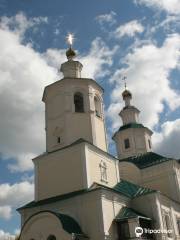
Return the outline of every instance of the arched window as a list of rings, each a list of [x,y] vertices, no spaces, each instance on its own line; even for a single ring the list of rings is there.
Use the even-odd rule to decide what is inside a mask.
[[[48,240],[56,240],[56,237],[53,235],[49,235],[47,239]]]
[[[99,99],[95,96],[94,99],[95,109],[95,113],[97,117],[101,117],[101,103]]]
[[[80,113],[84,112],[84,103],[83,94],[79,92],[78,92],[74,94],[74,100],[75,112],[80,112]]]

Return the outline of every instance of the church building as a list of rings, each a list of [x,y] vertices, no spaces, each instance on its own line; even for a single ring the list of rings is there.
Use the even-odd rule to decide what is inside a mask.
[[[132,93],[126,89],[121,93],[125,105],[119,114],[123,124],[113,136],[117,151],[117,157],[108,153],[103,105],[103,89],[95,80],[81,76],[82,64],[74,59],[76,54],[71,45],[66,53],[68,62],[61,64],[60,70],[63,74],[63,78],[45,87],[42,100],[45,104],[46,152],[33,159],[35,174],[35,200],[18,209],[21,216],[21,232],[18,240],[89,240],[111,240],[146,239],[169,240],[180,240],[180,161],[165,157],[153,152],[151,138],[153,132],[138,121],[140,112],[132,103]]]

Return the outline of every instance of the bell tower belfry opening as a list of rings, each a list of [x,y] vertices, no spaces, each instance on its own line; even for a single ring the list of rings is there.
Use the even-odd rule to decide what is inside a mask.
[[[51,152],[69,145],[77,140],[81,138],[88,141],[106,152],[107,150],[106,133],[104,121],[103,102],[103,89],[97,82],[92,79],[80,77],[83,66],[79,61],[75,61],[76,53],[72,48],[73,36],[68,35],[69,48],[66,52],[67,62],[61,64],[60,70],[63,74],[64,78],[46,87],[43,96],[43,101],[45,104],[46,142],[46,151]]]

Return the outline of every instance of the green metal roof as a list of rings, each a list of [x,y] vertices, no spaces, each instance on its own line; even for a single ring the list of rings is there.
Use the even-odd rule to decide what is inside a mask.
[[[131,208],[126,207],[122,207],[122,208],[118,214],[115,218],[116,221],[122,221],[127,219],[136,218],[142,218],[150,220],[151,219],[146,216]]]
[[[120,127],[118,131],[122,131],[126,129],[133,128],[147,128],[145,127],[141,124],[137,123],[130,123],[125,125],[124,125]]]
[[[141,169],[145,168],[162,163],[168,161],[173,160],[169,158],[167,158],[165,157],[160,155],[153,152],[147,152],[147,153],[136,156],[131,157],[120,160],[120,162],[123,161],[134,163],[137,167]]]
[[[18,211],[22,209],[30,208],[44,205],[53,203],[59,201],[71,198],[84,193],[88,191],[84,189],[82,190],[76,191],[61,195],[45,199],[38,201],[33,201],[17,209]]]
[[[113,189],[122,194],[128,197],[133,198],[137,197],[151,193],[156,192],[156,190],[154,190],[137,185],[125,180],[121,179],[121,181],[115,185],[115,187]]]
[[[33,201],[17,209],[19,212],[19,210],[31,208],[45,205],[60,201],[64,200],[83,194],[93,191],[97,190],[99,188],[110,190],[123,195],[129,198],[133,198],[136,197],[150,193],[155,192],[155,190],[153,190],[139,186],[125,180],[121,179],[121,180],[115,187],[111,188],[103,185],[97,184],[97,187],[95,188],[84,189],[65,194],[62,195],[49,198],[38,201]]]
[[[63,229],[67,232],[71,234],[71,233],[82,234],[83,234],[83,233],[78,223],[71,217],[67,215],[63,214],[56,213],[56,215],[60,220],[62,224]]]

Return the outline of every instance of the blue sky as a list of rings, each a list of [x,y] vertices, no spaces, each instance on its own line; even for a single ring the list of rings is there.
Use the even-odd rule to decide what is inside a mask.
[[[44,87],[48,84],[61,78],[57,71],[61,63],[65,61],[66,35],[70,32],[74,33],[75,37],[74,47],[78,53],[77,59],[84,65],[83,72],[84,77],[91,77],[98,81],[105,89],[104,100],[110,152],[115,154],[115,149],[111,137],[121,123],[118,114],[123,105],[121,94],[123,90],[122,76],[127,75],[127,84],[133,95],[133,102],[141,111],[141,121],[150,128],[154,130],[153,139],[154,150],[165,155],[180,158],[178,147],[180,140],[180,83],[179,79],[180,69],[180,0],[173,0],[170,5],[167,0],[132,0],[90,1],[50,0],[42,1],[0,0],[0,109],[1,113],[0,130],[0,240],[6,236],[13,235],[20,227],[20,217],[15,209],[33,198],[33,167],[31,161],[33,157],[45,151],[44,124],[44,107],[41,99]]]

